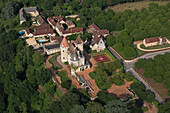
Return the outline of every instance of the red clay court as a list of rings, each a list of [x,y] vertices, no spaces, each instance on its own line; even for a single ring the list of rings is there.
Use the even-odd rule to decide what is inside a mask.
[[[101,63],[103,63],[111,61],[109,57],[105,54],[101,54],[99,55],[93,56],[96,62]]]

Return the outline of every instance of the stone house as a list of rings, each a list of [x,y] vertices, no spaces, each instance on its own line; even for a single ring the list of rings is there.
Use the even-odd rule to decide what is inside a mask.
[[[165,37],[159,36],[161,37],[156,37],[144,39],[143,42],[144,46],[147,47],[151,46],[162,45],[167,43],[167,39]]]
[[[52,43],[50,44],[44,44],[43,46],[44,52],[48,55],[55,53],[60,52],[60,44]]]
[[[29,14],[33,17],[35,17],[39,15],[39,10],[38,12],[37,7],[24,7],[26,8],[22,8],[19,10],[20,20],[20,24],[21,24],[26,21],[26,14]]]
[[[50,26],[49,24],[44,24],[40,26],[37,26],[34,28],[34,32],[33,33],[34,37],[39,37],[50,36],[54,37],[56,34]]]
[[[56,30],[56,31],[59,35],[60,36],[64,36],[65,37],[69,36],[73,34],[79,33],[83,33],[83,28],[75,28],[75,24],[70,20],[66,20],[65,22],[65,19],[63,17],[59,16],[57,17],[51,17],[47,18],[47,20],[52,27],[52,28]],[[68,27],[66,30],[63,25],[64,24],[66,24]]]
[[[47,24],[42,16],[39,16],[37,20],[37,23],[40,27],[40,25]]]
[[[97,52],[103,51],[106,47],[105,44],[104,38],[102,37],[94,36],[91,42],[90,47],[92,50],[97,50]]]

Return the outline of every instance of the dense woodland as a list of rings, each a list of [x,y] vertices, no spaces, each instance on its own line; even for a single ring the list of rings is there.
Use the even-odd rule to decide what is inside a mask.
[[[132,11],[128,10],[122,13],[115,13],[111,10],[104,10],[107,6],[114,5],[120,3],[139,1],[140,0],[84,0],[83,4],[76,0],[66,0],[65,3],[61,0],[36,0],[38,1],[24,0],[20,1],[18,0],[14,0],[10,1],[0,0],[0,14],[1,18],[0,27],[0,97],[0,112],[8,112],[12,113],[19,112],[24,112],[22,113],[31,112],[54,113],[59,112],[66,113],[68,112],[73,113],[80,112],[78,113],[91,112],[89,113],[105,112],[109,113],[118,112],[122,113],[127,112],[142,112],[141,108],[133,105],[129,106],[123,102],[114,98],[115,97],[102,91],[98,93],[98,97],[95,101],[91,101],[86,94],[76,90],[77,89],[73,89],[69,91],[59,99],[54,99],[54,95],[57,86],[52,82],[51,78],[52,74],[49,70],[45,68],[44,63],[44,58],[39,53],[35,52],[32,47],[27,47],[24,40],[18,38],[18,30],[23,29],[31,25],[31,21],[27,21],[22,25],[19,24],[19,9],[23,7],[32,6],[37,6],[41,12],[42,15],[46,18],[50,16],[54,16],[61,15],[65,16],[71,14],[80,14],[80,21],[75,22],[77,26],[85,28],[92,23],[96,23],[99,27],[103,29],[107,29],[111,31],[118,31],[121,33],[117,36],[110,36],[114,41],[109,45],[114,47],[117,50],[123,51],[127,58],[135,57],[138,55],[135,49],[132,44],[133,40],[140,40],[147,37],[160,35],[169,37],[169,32],[167,32],[170,26],[170,21],[168,21],[170,14],[169,12],[170,8],[170,3],[166,6],[159,6],[156,4],[151,4],[149,10],[144,9],[143,8],[141,12],[136,10]],[[159,106],[159,111],[163,113],[169,109],[169,102]],[[110,70],[104,69],[107,78],[113,71],[114,70]],[[44,86],[46,91],[40,91],[39,86]],[[106,86],[101,89],[104,89],[109,86]],[[129,52],[125,53],[127,49]],[[100,81],[102,83],[104,79]],[[119,65],[117,68],[119,69]]]
[[[155,82],[159,83],[161,84],[162,82],[164,86],[169,90],[170,90],[170,83],[169,85],[170,81],[170,53],[166,53],[165,55],[158,55],[153,58],[155,59],[139,59],[135,64],[135,65],[138,69],[142,68],[144,70],[144,74],[143,74],[144,76],[149,78],[153,78]],[[170,92],[168,92],[169,97],[170,96]]]

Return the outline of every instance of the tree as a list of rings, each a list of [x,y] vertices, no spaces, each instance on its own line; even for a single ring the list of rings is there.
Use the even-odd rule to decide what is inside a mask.
[[[86,111],[84,107],[85,106],[79,105],[74,105],[72,109],[71,108],[70,113],[85,113]]]
[[[137,53],[135,49],[133,47],[127,46],[128,47],[124,47],[124,53],[126,57],[126,58],[130,58],[130,57],[134,58],[137,57]]]
[[[6,18],[10,19],[14,18],[15,14],[14,16],[14,8],[12,4],[12,2],[8,2],[5,8],[3,9],[4,15]]]
[[[43,58],[40,53],[36,52],[37,53],[34,53],[32,57],[33,59],[34,66],[38,67],[43,64]]]
[[[154,101],[155,97],[154,96],[150,91],[146,91],[146,96],[147,94],[146,99],[146,101],[150,103],[152,103]]]
[[[112,100],[115,100],[115,97],[112,95],[108,93],[106,93],[103,91],[99,91],[97,95],[99,100],[104,102],[105,104]]]
[[[70,88],[71,84],[71,80],[66,80],[68,81],[63,81],[61,84],[62,87],[68,89]]]
[[[60,104],[62,111],[65,112],[63,111],[68,112],[74,105],[78,104],[79,105],[80,96],[75,93],[69,92],[70,93],[66,93],[65,96],[64,94],[60,100],[61,103]]]
[[[0,96],[0,112],[6,111],[5,110],[6,106],[5,103],[5,99],[3,95],[1,93]]]
[[[100,104],[96,102],[92,101],[91,101],[86,104],[87,108],[85,108],[89,111],[87,112],[94,113],[102,113],[103,111],[103,106]]]
[[[139,59],[135,64],[135,66],[139,69],[144,66],[144,65],[146,61],[145,59]]]
[[[130,113],[130,110],[128,109],[126,104],[119,100],[114,100],[109,102],[107,102],[109,103],[104,106],[105,110],[103,110],[107,113]]]
[[[158,106],[158,113],[169,113],[170,111],[170,102],[166,102],[163,104]]]
[[[112,35],[108,36],[108,38],[106,40],[107,45],[109,46],[113,46],[114,42],[114,38],[116,38]]]
[[[154,77],[155,79],[154,78],[155,82],[160,83],[162,83],[163,79],[162,80],[162,76],[158,75]]]

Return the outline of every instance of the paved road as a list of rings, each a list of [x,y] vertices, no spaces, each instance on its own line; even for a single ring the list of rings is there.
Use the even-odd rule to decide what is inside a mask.
[[[157,55],[167,53],[165,52],[169,52],[170,54],[170,49],[161,51],[154,52],[143,55],[133,60],[125,60],[122,58],[120,58],[122,57],[118,55],[114,50],[109,47],[107,49],[116,57],[114,58],[121,60],[124,66],[126,71],[127,71],[132,68],[134,67],[135,61],[136,63],[138,59],[146,58],[144,59],[152,58]]]
[[[170,49],[161,51],[154,52],[143,55],[133,60],[124,60],[116,51],[109,47],[107,48],[115,57],[116,58],[122,61],[122,63],[124,66],[125,71],[128,72],[141,82],[146,86],[146,89],[148,89],[154,93],[157,100],[161,103],[164,101],[157,91],[142,77],[134,70],[133,69],[135,62],[139,59],[146,58],[144,59],[152,58],[157,55],[162,54],[166,54],[164,53],[169,52],[170,54]]]

